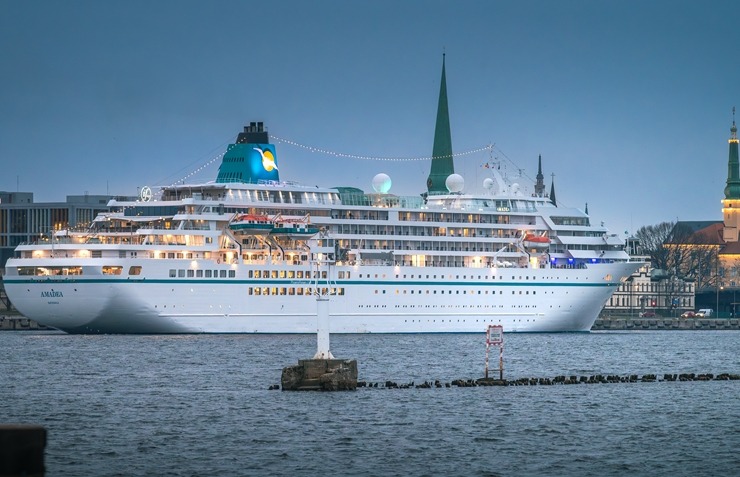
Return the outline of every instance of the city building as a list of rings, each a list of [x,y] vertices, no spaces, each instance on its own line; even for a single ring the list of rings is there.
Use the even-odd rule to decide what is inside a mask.
[[[662,316],[678,316],[686,311],[695,309],[695,281],[690,277],[668,276],[663,270],[652,268],[650,261],[650,257],[644,253],[638,239],[631,237],[626,240],[626,249],[633,260],[647,262],[618,288],[607,303],[604,310],[608,314],[613,314],[637,316],[653,313]]]
[[[75,195],[67,196],[65,202],[46,202],[40,203],[34,202],[33,193],[29,192],[12,192],[0,191],[0,268],[4,269],[7,259],[13,256],[15,248],[21,243],[42,240],[49,240],[52,231],[70,228],[85,227],[90,224],[99,212],[109,211],[107,204],[112,197],[105,195]]]
[[[711,309],[717,317],[734,317],[740,313],[740,223],[740,161],[738,155],[738,140],[733,107],[733,118],[729,143],[728,172],[722,207],[723,221],[677,221],[663,246],[665,262],[662,269],[654,269],[646,267],[635,274],[617,290],[605,308],[606,312],[636,311],[642,313],[653,311],[665,316],[673,316],[682,310]],[[630,250],[631,256],[640,255],[640,250]]]

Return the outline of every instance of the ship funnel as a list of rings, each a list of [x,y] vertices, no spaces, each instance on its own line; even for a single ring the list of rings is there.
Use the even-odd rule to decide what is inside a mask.
[[[239,133],[234,144],[229,145],[220,165],[216,183],[257,183],[261,181],[279,181],[279,175],[276,150],[274,145],[269,143],[269,136],[263,122],[250,122],[248,126],[244,126],[244,131]]]

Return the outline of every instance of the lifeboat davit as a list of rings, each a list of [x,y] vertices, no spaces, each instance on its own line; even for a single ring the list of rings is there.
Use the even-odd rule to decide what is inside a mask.
[[[529,233],[524,235],[523,242],[524,247],[529,248],[540,249],[544,249],[548,248],[550,244],[550,240],[547,236],[530,234]]]
[[[311,226],[308,214],[305,218],[299,219],[277,218],[274,223],[274,227],[270,234],[274,235],[303,236],[312,236],[319,232],[318,227]]]
[[[246,214],[242,214],[235,217],[229,225],[231,230],[248,232],[255,234],[266,234],[272,231],[274,227],[273,221],[267,215]]]

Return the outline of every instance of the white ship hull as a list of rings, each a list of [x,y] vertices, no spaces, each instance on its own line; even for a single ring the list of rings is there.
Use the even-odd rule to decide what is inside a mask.
[[[336,266],[329,277],[336,277],[341,270],[350,278],[319,281],[318,286],[336,289],[329,302],[330,328],[331,333],[399,333],[482,332],[490,324],[501,324],[506,332],[543,332],[588,331],[604,305],[623,278],[628,276],[641,264],[634,262],[597,263],[581,269],[462,268],[370,266]],[[315,296],[308,294],[296,294],[318,284],[309,279],[274,278],[268,279],[249,278],[252,270],[288,271],[298,268],[290,265],[263,267],[242,264],[224,265],[206,261],[194,265],[235,271],[230,278],[167,278],[171,267],[194,267],[193,261],[149,260],[119,260],[120,266],[142,265],[149,273],[135,277],[91,275],[42,277],[6,275],[4,279],[7,292],[16,308],[27,317],[45,325],[71,333],[315,333],[317,324]],[[18,265],[29,266],[64,265],[64,259],[10,259],[8,269]],[[91,270],[100,268],[99,259],[86,259],[83,264]],[[268,290],[269,294],[255,295],[257,289]]]

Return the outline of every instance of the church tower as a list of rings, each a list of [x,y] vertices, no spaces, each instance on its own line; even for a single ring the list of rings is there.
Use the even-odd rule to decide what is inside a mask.
[[[433,148],[431,170],[427,180],[428,195],[448,193],[445,182],[448,176],[454,173],[454,167],[447,96],[446,86],[445,63],[445,58],[443,53],[443,64],[439,97]]]
[[[735,109],[733,106],[733,120],[731,130],[731,136],[729,141],[728,175],[725,189],[724,190],[725,198],[722,202],[723,219],[724,221],[723,238],[725,242],[738,242],[739,238],[738,234],[740,229],[740,196],[740,162],[738,158],[738,147],[737,128],[735,122]]]
[[[535,192],[535,196],[540,197],[544,197],[545,190],[544,177],[542,170],[542,166],[541,155],[539,155],[538,164],[538,172],[536,176]]]

